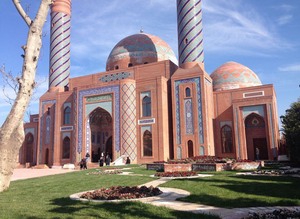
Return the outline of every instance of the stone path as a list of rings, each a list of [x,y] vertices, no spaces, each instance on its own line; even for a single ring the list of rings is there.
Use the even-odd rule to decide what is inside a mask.
[[[140,201],[158,206],[164,206],[175,210],[184,211],[188,211],[196,213],[201,213],[212,214],[217,215],[224,219],[240,219],[244,217],[248,216],[249,212],[263,213],[270,212],[275,211],[273,210],[285,208],[291,210],[300,209],[300,207],[283,207],[279,206],[273,207],[263,207],[241,208],[228,209],[198,204],[179,201],[176,201],[176,199],[190,195],[190,193],[186,191],[180,189],[168,188],[161,187],[164,193],[169,193],[169,194],[160,198],[147,200],[140,200]],[[161,184],[173,180],[169,178],[161,178],[142,185],[148,186],[152,186],[157,187]]]

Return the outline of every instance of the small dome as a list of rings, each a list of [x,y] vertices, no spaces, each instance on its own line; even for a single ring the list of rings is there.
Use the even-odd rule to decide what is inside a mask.
[[[262,85],[260,80],[259,78],[252,70],[245,66],[241,64],[234,62],[227,62],[218,68],[210,75],[213,80],[213,87],[214,91],[218,91],[225,90],[247,87]]]
[[[173,51],[169,45],[164,41],[158,37],[149,34],[141,33],[139,34],[135,34],[127,37],[122,40],[114,47],[109,56],[106,63],[106,70],[120,69],[138,65],[156,62],[166,60],[170,60],[176,64],[178,63],[177,59]]]

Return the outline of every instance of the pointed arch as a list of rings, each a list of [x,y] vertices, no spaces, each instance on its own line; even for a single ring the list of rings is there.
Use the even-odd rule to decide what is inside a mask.
[[[28,163],[33,163],[33,157],[34,143],[33,145],[34,141],[34,136],[30,131],[26,136],[26,145],[25,162]]]
[[[71,124],[71,109],[68,105],[64,110],[64,124]]]
[[[151,131],[147,130],[145,130],[145,132],[143,134],[143,156],[153,156],[152,143],[152,135]]]
[[[147,96],[145,96],[142,101],[142,117],[150,117],[151,115],[151,98]]]
[[[63,140],[63,147],[62,158],[65,159],[69,159],[70,157],[70,139],[67,135]]]
[[[221,129],[221,139],[222,149],[222,153],[232,153],[233,151],[233,143],[232,130],[230,126],[226,125],[224,125]]]
[[[188,86],[185,90],[185,93],[186,97],[190,97],[191,95],[191,90]]]

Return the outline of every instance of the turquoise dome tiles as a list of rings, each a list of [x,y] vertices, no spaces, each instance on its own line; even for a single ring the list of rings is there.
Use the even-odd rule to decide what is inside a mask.
[[[176,56],[175,55],[173,51],[168,44],[158,37],[148,34],[144,34],[140,33],[142,34],[137,34],[129,36],[122,40],[114,47],[109,56],[109,58],[113,56],[122,54],[123,53],[133,52],[144,51],[167,54],[172,56]]]
[[[212,80],[213,78],[213,85],[214,91],[233,89],[246,87],[262,85],[262,84],[259,78],[252,70],[245,66],[241,64],[234,62],[228,62],[217,68],[211,75]]]
[[[132,63],[134,67],[134,65],[156,62],[166,60],[170,60],[177,65],[178,62],[176,56],[171,47],[164,41],[158,37],[149,34],[142,33],[138,34],[135,34],[127,37],[122,40],[118,43],[116,45],[110,53],[106,63],[106,69],[110,70],[117,66],[122,68],[129,67],[125,64]]]

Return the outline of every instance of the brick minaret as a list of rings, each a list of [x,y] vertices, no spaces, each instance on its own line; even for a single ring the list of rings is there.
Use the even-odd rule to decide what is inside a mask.
[[[50,56],[49,79],[49,90],[52,91],[62,88],[69,85],[70,65],[70,29],[71,7],[71,0],[55,0],[51,7],[51,28],[50,51]]]
[[[189,65],[184,64],[194,62],[199,62],[204,63],[203,48],[202,17],[201,0],[177,0],[177,17],[178,33],[179,65],[184,68]]]

